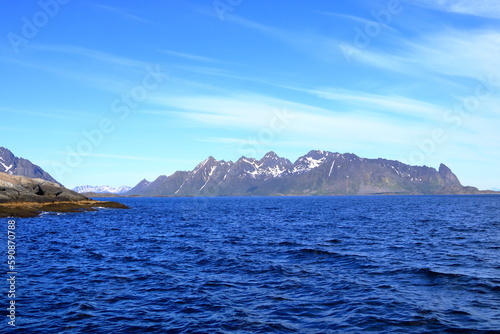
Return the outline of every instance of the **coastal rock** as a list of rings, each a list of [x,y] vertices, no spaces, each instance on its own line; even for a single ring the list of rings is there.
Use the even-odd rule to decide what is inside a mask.
[[[91,200],[85,196],[65,188],[59,184],[40,179],[33,179],[25,177],[12,175],[4,173],[0,173],[0,217],[36,217],[42,212],[68,212],[95,211],[97,207],[116,208],[125,209],[129,207],[117,202],[104,202]]]
[[[12,175],[0,172],[0,203],[25,202],[48,203],[59,201],[76,201],[87,200],[88,198],[84,196],[65,188],[59,184],[38,178],[33,179],[26,177]]]

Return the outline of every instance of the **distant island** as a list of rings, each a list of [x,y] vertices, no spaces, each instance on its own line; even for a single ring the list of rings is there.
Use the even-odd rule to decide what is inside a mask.
[[[289,159],[279,157],[275,152],[269,152],[260,160],[244,157],[239,158],[236,162],[220,160],[210,157],[196,166],[193,171],[178,171],[169,176],[162,175],[152,182],[143,180],[123,195],[148,196],[288,196],[323,195],[327,196],[338,195],[422,195],[465,194],[499,194],[493,191],[481,191],[474,187],[463,186],[453,172],[446,165],[441,164],[438,170],[425,166],[411,166],[394,160],[362,158],[350,153],[342,154],[319,150],[313,150],[297,159],[293,164]]]

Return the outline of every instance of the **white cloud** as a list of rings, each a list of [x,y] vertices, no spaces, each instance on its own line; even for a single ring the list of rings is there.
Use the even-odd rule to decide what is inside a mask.
[[[70,45],[32,45],[31,47],[32,49],[41,51],[48,52],[62,53],[85,58],[100,61],[98,62],[108,63],[108,65],[118,65],[128,67],[133,67],[144,68],[148,63],[142,61],[138,61],[130,58],[122,57],[114,55],[108,53],[87,48]]]
[[[263,24],[236,16],[228,16],[228,20],[234,23],[260,32],[283,43],[290,45],[300,52],[306,53],[323,60],[330,62],[344,58],[338,46],[340,41],[330,37],[307,31],[291,31]]]
[[[219,62],[221,61],[208,57],[202,56],[185,53],[169,50],[163,50],[162,53],[186,59],[191,60],[203,62]]]
[[[52,119],[63,120],[74,121],[77,119],[81,119],[84,114],[83,113],[68,111],[70,110],[65,110],[64,112],[56,111],[57,113],[44,112],[15,109],[5,108],[0,108],[1,113],[11,113],[16,114],[27,115],[31,117],[36,117]]]
[[[238,130],[243,130],[257,135],[262,129],[271,128],[270,121],[283,111],[290,116],[282,131],[278,131],[280,136],[307,139],[315,138],[325,141],[330,140],[348,142],[369,142],[373,145],[382,143],[400,145],[411,138],[422,133],[422,128],[417,126],[413,122],[381,116],[369,110],[358,108],[349,112],[329,110],[312,106],[255,94],[238,94],[240,95],[217,96],[186,96],[158,97],[153,101],[169,109],[175,108],[185,110],[177,113],[177,117],[188,119],[195,124],[205,124],[214,129],[219,128]]]
[[[359,49],[350,41],[343,42],[331,37],[309,32],[294,32],[266,25],[234,16],[230,16],[229,21],[258,31],[270,37],[292,46],[316,58],[326,62],[338,64],[338,61],[346,61],[345,51],[340,46],[349,47],[353,53],[349,58],[357,62],[382,69],[418,77],[432,77],[436,74],[448,76],[460,76],[477,79],[478,76],[500,71],[500,32],[494,29],[466,30],[449,28],[438,32],[427,32],[413,38],[409,39],[398,34],[392,34],[385,36],[393,47],[380,47],[373,43],[367,48]],[[500,3],[482,2],[482,6],[491,5],[492,12],[500,7]],[[473,7],[472,2],[460,1],[461,8],[467,8],[466,3]],[[346,15],[336,14],[353,20],[357,18]],[[445,8],[447,1],[442,1]]]
[[[372,19],[367,19],[355,16],[345,14],[329,12],[321,11],[314,11],[319,14],[320,14],[337,18],[339,18],[360,23],[363,25],[365,25],[373,23],[375,21]],[[390,31],[397,32],[397,30],[390,26],[386,24],[381,24],[381,26],[385,29],[392,30]]]
[[[429,35],[414,43],[409,45],[407,54],[405,55],[409,61],[419,68],[425,68],[436,73],[452,76],[462,76],[472,78],[478,78],[478,76],[493,73],[499,73],[500,65],[500,32],[491,30],[471,31],[450,30],[439,34]]]
[[[375,113],[386,114],[391,114],[394,116],[399,116],[410,117],[414,120],[427,121],[435,121],[441,119],[442,107],[426,102],[401,96],[393,95],[380,95],[337,88],[330,88],[322,88],[310,90],[303,90],[309,93],[325,99],[332,100],[348,104],[360,106]]]
[[[141,17],[131,13],[130,10],[122,8],[106,5],[99,4],[97,7],[104,10],[108,11],[134,21],[145,23],[151,23],[151,22]]]
[[[449,12],[472,15],[477,16],[491,18],[500,19],[500,2],[497,0],[405,0],[408,2],[415,5],[438,10]]]
[[[482,76],[487,76],[492,74],[500,75],[500,32],[493,30],[470,30],[466,31],[454,29],[450,29],[437,33],[427,34],[412,40],[395,38],[398,45],[398,51],[376,49],[362,50],[354,56],[355,60],[377,68],[409,75],[419,78],[439,79],[436,75],[453,78],[460,77],[477,80]]]

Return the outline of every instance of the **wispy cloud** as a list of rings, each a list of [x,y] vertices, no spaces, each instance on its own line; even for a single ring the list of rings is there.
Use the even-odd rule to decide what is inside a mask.
[[[216,59],[208,57],[196,55],[185,53],[175,51],[167,50],[163,50],[162,53],[186,59],[191,60],[202,62],[215,62],[217,63],[222,62]]]
[[[356,51],[355,60],[373,67],[418,77],[425,75],[429,77],[434,75],[459,76],[476,79],[480,75],[494,72],[500,68],[500,34],[497,29],[474,29],[464,30],[456,28],[447,28],[438,32],[434,31],[421,32],[419,36],[409,39],[398,34],[391,34],[384,37],[390,44],[398,47],[391,47],[373,44],[368,48]],[[234,16],[228,16],[229,21],[252,29],[292,46],[317,58],[335,64],[340,58],[344,61],[344,56],[340,47],[341,41],[329,36],[310,32],[295,32],[274,27]],[[428,3],[442,3],[441,8],[473,8],[477,2],[459,1],[461,6],[451,6],[451,1],[443,0],[437,2],[433,0]],[[500,2],[482,1],[479,8],[490,6],[493,14],[500,8]],[[365,19],[342,14],[334,14],[328,13],[342,18],[360,21]]]
[[[176,113],[177,117],[185,118],[196,124],[206,124],[213,127],[240,129],[258,134],[261,129],[268,128],[272,119],[283,110],[290,116],[282,135],[298,138],[322,138],[322,140],[357,141],[364,141],[396,144],[418,134],[422,130],[409,120],[398,120],[386,118],[369,111],[360,109],[355,109],[348,112],[344,110],[330,110],[256,94],[240,94],[224,96],[181,96],[158,98],[153,102],[163,104],[165,108],[176,108],[186,110]],[[354,127],[356,132],[351,132]],[[406,124],[407,128],[401,126]]]
[[[87,48],[70,45],[43,45],[38,44],[30,46],[35,50],[47,52],[63,53],[64,54],[90,59],[113,65],[117,65],[131,67],[138,67],[143,68],[148,64],[145,62],[136,60],[129,58],[118,56],[108,53]]]
[[[123,8],[106,5],[99,4],[97,7],[103,10],[105,10],[121,16],[125,18],[130,19],[134,21],[145,23],[151,23],[151,22],[137,15],[133,14],[130,10]]]
[[[497,129],[492,125],[500,116],[496,107],[498,101],[493,98],[481,104],[477,111],[464,121],[461,127],[454,128],[443,120],[443,113],[452,105],[439,105],[422,100],[392,93],[378,94],[328,87],[312,88],[308,89],[289,87],[282,87],[303,92],[316,97],[317,101],[307,99],[313,104],[304,104],[253,93],[241,93],[227,92],[223,95],[192,95],[158,96],[151,101],[159,106],[157,110],[170,110],[166,116],[187,120],[193,128],[204,127],[211,130],[197,140],[230,146],[236,150],[243,145],[257,147],[261,150],[271,149],[274,144],[278,147],[287,147],[287,141],[294,144],[290,146],[316,147],[319,140],[329,147],[335,144],[335,149],[358,152],[369,156],[374,152],[378,152],[377,147],[384,147],[387,157],[396,159],[405,157],[418,146],[414,143],[428,138],[434,129],[444,129],[450,143],[456,143],[458,138],[467,138],[466,142],[470,142],[480,146],[482,142],[494,141]],[[263,143],[257,139],[259,134],[263,129],[269,129],[270,120],[281,110],[285,110],[292,116],[284,129],[275,135],[272,143]],[[434,157],[429,157],[429,163],[438,164],[442,161],[452,161],[454,157],[446,152],[451,146],[444,144],[439,147],[443,151]],[[240,132],[241,136],[228,135],[233,131]],[[499,145],[491,142],[491,152]],[[463,147],[464,153],[475,150]]]
[[[405,0],[408,2],[415,5],[438,10],[449,12],[472,15],[477,16],[491,18],[500,19],[500,2],[496,0]]]
[[[369,109],[380,114],[390,114],[397,116],[409,117],[413,119],[418,119],[422,121],[435,120],[441,119],[441,111],[442,107],[426,102],[406,97],[389,94],[385,95],[380,95],[357,91],[352,91],[344,89],[326,87],[328,88],[310,89],[302,90],[319,97],[330,100],[341,102],[349,105],[358,106]]]
[[[130,85],[130,80],[126,77],[132,77],[137,81],[137,76],[144,73],[149,63],[104,52],[86,48],[67,45],[48,45],[32,44],[31,49],[39,52],[40,56],[35,59],[26,59],[19,57],[3,58],[3,62],[16,66],[25,67],[45,72],[51,75],[62,77],[74,84],[81,84],[115,94],[119,94]],[[45,57],[52,53],[58,53],[57,57]],[[58,59],[57,62],[52,59]]]
[[[293,47],[298,51],[307,53],[321,59],[330,61],[330,62],[338,58],[344,58],[338,46],[340,41],[328,36],[324,36],[320,34],[314,33],[307,31],[292,31],[263,24],[236,16],[228,16],[228,21],[260,32],[274,39],[276,39]]]
[[[355,16],[339,13],[328,12],[322,11],[313,11],[316,13],[327,16],[346,20],[353,21],[360,23],[363,25],[373,23],[373,20],[366,19],[361,17]],[[381,25],[384,29],[388,29],[394,32],[398,31],[392,27],[391,27],[386,24],[381,24]]]
[[[500,72],[500,33],[496,30],[472,30],[464,31],[451,28],[441,32],[425,34],[413,40],[399,39],[395,40],[398,44],[398,50],[375,49],[365,50],[356,56],[356,60],[370,66],[416,77],[424,77],[432,78],[437,75],[453,77],[462,77],[476,80],[481,76]]]
[[[86,154],[85,157],[91,157],[104,158],[116,160],[130,160],[139,161],[160,162],[174,162],[179,160],[173,159],[168,159],[158,158],[139,156],[120,155],[108,154],[101,154],[93,153],[91,154]],[[55,154],[62,155],[66,155],[69,153],[65,151],[56,151]]]
[[[63,113],[56,111],[58,113],[43,112],[23,110],[18,109],[4,108],[0,108],[1,113],[10,113],[18,115],[25,115],[43,118],[73,121],[82,117],[82,113],[66,111]]]

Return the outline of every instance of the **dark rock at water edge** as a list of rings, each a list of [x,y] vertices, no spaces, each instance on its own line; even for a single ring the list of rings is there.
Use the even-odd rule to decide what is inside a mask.
[[[25,177],[12,175],[4,173],[0,173],[0,217],[34,217],[38,215],[42,212],[68,212],[91,211],[95,210],[95,207],[118,208],[129,208],[126,206],[116,202],[103,202],[91,200],[85,196],[65,188],[59,184],[40,179],[33,179]]]

